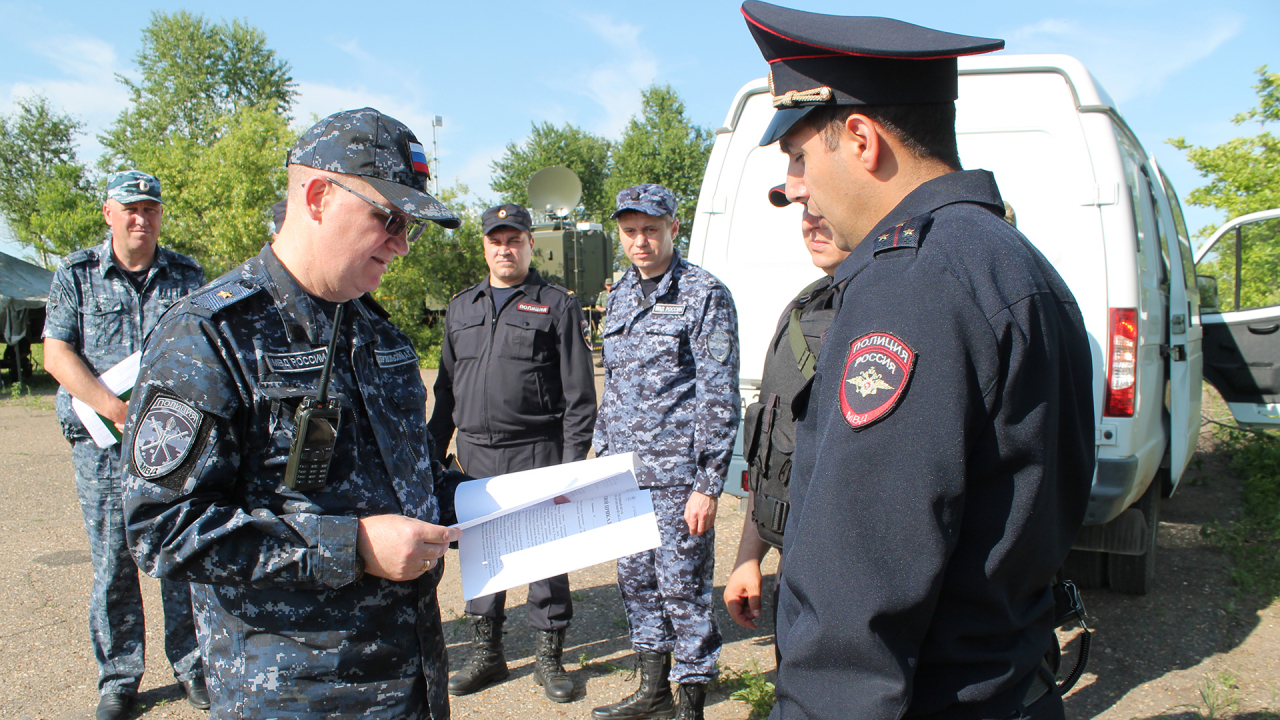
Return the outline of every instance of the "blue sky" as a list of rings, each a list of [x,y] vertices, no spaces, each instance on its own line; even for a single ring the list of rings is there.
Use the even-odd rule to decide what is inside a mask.
[[[127,96],[114,74],[133,75],[140,32],[153,10],[198,12],[213,20],[243,19],[265,32],[270,45],[289,63],[300,94],[294,113],[300,122],[341,109],[371,105],[407,123],[428,145],[433,115],[444,117],[438,134],[442,183],[466,182],[477,199],[491,199],[490,164],[509,142],[524,139],[533,122],[571,123],[615,139],[639,107],[640,89],[654,82],[671,84],[684,99],[693,122],[712,127],[721,125],[737,88],[767,71],[733,0],[614,2],[606,0],[541,0],[537,2],[298,3],[225,1],[186,3],[0,2],[0,112],[11,113],[13,99],[39,92],[86,124],[89,133],[81,139],[81,157],[94,160],[101,149],[94,137],[126,106]],[[1072,3],[919,0],[887,6],[880,14],[952,32],[1006,39],[1008,53],[1070,53],[1083,61],[1115,99],[1123,115],[1164,168],[1183,197],[1204,181],[1165,140],[1178,135],[1204,146],[1259,132],[1257,124],[1236,127],[1229,118],[1255,105],[1254,71],[1263,64],[1280,71],[1280,4],[1272,0],[1225,0],[1212,4],[1182,0],[1082,0]],[[833,0],[795,0],[802,9],[836,14],[873,13],[877,9]],[[1213,211],[1186,207],[1192,230],[1226,219]],[[0,250],[15,252],[16,247],[0,239]]]

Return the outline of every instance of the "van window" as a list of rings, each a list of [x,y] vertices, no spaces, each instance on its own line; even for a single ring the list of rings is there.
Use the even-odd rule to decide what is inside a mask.
[[[1181,256],[1185,285],[1189,293],[1195,294],[1197,292],[1196,269],[1188,231],[1185,220],[1176,191],[1166,174],[1161,171],[1162,183],[1165,189],[1174,223],[1174,227]]]
[[[1147,211],[1154,222],[1156,235],[1158,239],[1160,255],[1159,278],[1160,287],[1165,294],[1169,293],[1171,263],[1169,253],[1169,238],[1162,215],[1159,211],[1154,186],[1144,166],[1142,173],[1146,188],[1145,199],[1147,203]]]
[[[1166,294],[1168,290],[1168,265],[1166,244],[1158,240],[1157,223],[1158,216],[1151,193],[1150,182],[1142,165],[1142,159],[1129,144],[1125,135],[1118,133],[1126,179],[1126,184],[1129,189],[1139,263],[1144,274],[1154,269],[1157,284]]]
[[[1270,219],[1244,225],[1221,236],[1203,258],[1197,272],[1215,277],[1218,283],[1219,311],[1224,312],[1280,305],[1280,286],[1275,281],[1280,275],[1280,219]]]

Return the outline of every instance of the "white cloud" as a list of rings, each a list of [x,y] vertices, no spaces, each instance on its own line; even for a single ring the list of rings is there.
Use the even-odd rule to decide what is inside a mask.
[[[1008,34],[1007,47],[1014,52],[1059,52],[1075,56],[1085,63],[1118,103],[1146,95],[1158,93],[1171,78],[1212,54],[1244,29],[1244,19],[1235,15],[1220,15],[1202,24],[1180,25],[1177,30],[1166,31],[1149,27],[1138,28],[1057,18],[1048,18],[1019,28]]]
[[[612,138],[620,136],[630,118],[641,109],[640,89],[653,83],[658,73],[658,63],[653,54],[640,42],[641,27],[616,20],[604,15],[584,15],[583,19],[593,33],[614,50],[616,60],[604,63],[588,73],[580,82],[584,94],[600,104],[606,115],[594,131]]]

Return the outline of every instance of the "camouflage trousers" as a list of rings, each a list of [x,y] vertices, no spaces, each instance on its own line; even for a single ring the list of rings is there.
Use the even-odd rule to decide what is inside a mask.
[[[659,548],[621,558],[618,562],[618,584],[626,609],[632,645],[638,652],[673,652],[671,682],[694,684],[709,682],[717,676],[716,665],[721,649],[721,636],[714,616],[713,579],[715,556],[715,535],[713,529],[697,537],[690,535],[684,517],[685,506],[692,491],[690,486],[651,488],[662,544]]]
[[[90,439],[74,442],[72,452],[78,499],[83,513],[90,546],[94,575],[90,601],[89,625],[92,645],[99,668],[99,692],[136,694],[144,671],[146,632],[138,569],[128,549],[124,528],[122,501],[122,476],[119,466],[120,444],[105,449],[99,448]],[[165,650],[176,677],[184,682],[203,675],[203,669],[195,632],[189,584],[161,580],[161,591],[165,622]]]

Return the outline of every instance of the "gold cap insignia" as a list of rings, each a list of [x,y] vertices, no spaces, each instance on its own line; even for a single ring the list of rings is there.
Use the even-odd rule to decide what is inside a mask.
[[[149,189],[149,184],[146,180],[141,180],[138,185],[140,192],[147,192]]]
[[[505,219],[508,214],[506,208],[500,209],[497,215],[499,219]]]
[[[791,90],[781,95],[775,95],[772,104],[777,109],[792,108],[801,104],[812,104],[829,102],[834,96],[833,91],[830,87],[824,86],[802,91]]]

